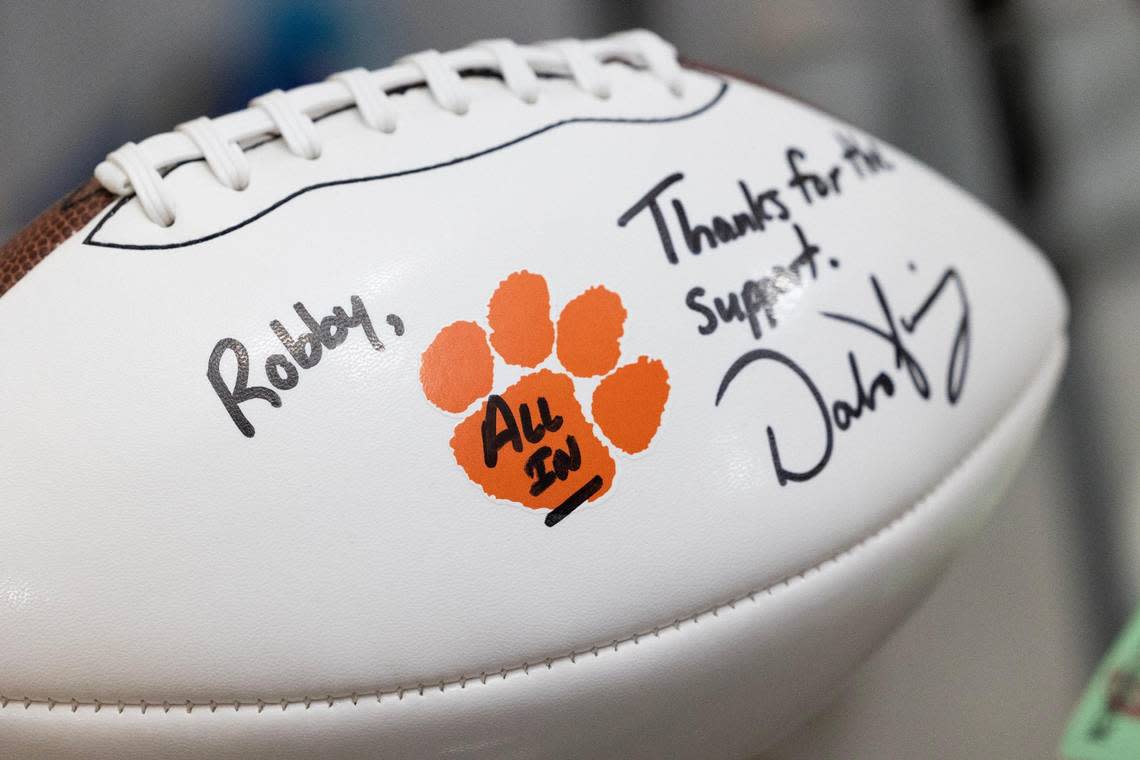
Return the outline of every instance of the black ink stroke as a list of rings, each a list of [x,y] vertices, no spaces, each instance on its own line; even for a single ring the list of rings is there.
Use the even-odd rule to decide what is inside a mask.
[[[822,431],[824,443],[821,453],[810,459],[811,465],[793,469],[786,464],[786,455],[781,449],[778,434],[771,425],[766,426],[770,455],[778,483],[784,487],[790,482],[805,482],[821,474],[831,460],[837,444],[837,435],[850,429],[855,421],[879,410],[881,400],[896,397],[896,384],[887,369],[878,370],[867,384],[855,349],[845,349],[854,398],[838,398],[829,405],[818,384],[804,367],[784,353],[767,348],[750,350],[735,360],[725,373],[717,390],[715,406],[720,406],[730,388],[742,375],[746,369],[767,363],[786,369],[812,397]],[[906,374],[920,401],[930,402],[932,394],[928,376],[918,356],[907,343],[907,338],[919,330],[925,318],[953,284],[961,313],[955,327],[947,361],[945,398],[951,407],[957,404],[964,389],[969,365],[971,320],[969,303],[962,278],[954,267],[946,269],[915,311],[910,316],[897,316],[886,292],[876,276],[870,275],[870,285],[880,311],[880,325],[861,317],[831,312],[821,312],[822,316],[834,322],[855,327],[886,342],[892,351],[894,371]]]
[[[299,383],[302,370],[311,370],[319,364],[325,352],[331,352],[344,343],[354,328],[360,328],[373,350],[383,352],[386,346],[380,339],[362,299],[356,295],[350,297],[351,315],[341,306],[333,307],[332,313],[317,321],[301,301],[294,304],[294,311],[308,331],[294,336],[280,320],[271,320],[269,327],[288,353],[273,353],[265,359],[264,368],[267,382],[279,391],[293,390]],[[278,392],[262,386],[249,386],[250,359],[246,345],[233,338],[225,338],[217,342],[210,355],[207,370],[207,379],[232,420],[242,434],[248,438],[255,437],[255,428],[240,408],[241,404],[256,399],[267,401],[274,408],[281,407],[282,401]],[[226,353],[233,353],[237,362],[237,373],[232,389],[221,375],[221,362]],[[406,325],[397,314],[388,314],[385,320],[397,337],[404,335]]]
[[[601,490],[604,485],[604,481],[601,476],[595,475],[593,478],[563,501],[560,506],[548,513],[544,521],[547,527],[552,527],[556,525],[563,519]]]

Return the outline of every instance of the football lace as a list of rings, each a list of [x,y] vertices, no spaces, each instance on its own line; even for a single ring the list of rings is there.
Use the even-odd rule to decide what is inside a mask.
[[[568,39],[523,46],[504,39],[488,40],[446,53],[430,50],[400,58],[394,65],[373,71],[360,68],[331,75],[327,81],[285,91],[277,90],[252,100],[248,109],[213,118],[201,117],[138,143],[130,142],[111,153],[95,170],[95,177],[108,191],[121,196],[135,194],[146,217],[165,228],[176,223],[176,202],[164,179],[164,172],[186,161],[203,160],[221,185],[237,192],[249,187],[251,170],[243,148],[270,137],[279,137],[292,154],[311,161],[321,157],[322,142],[314,119],[341,109],[355,107],[366,126],[389,135],[396,130],[399,118],[397,104],[388,94],[422,85],[441,108],[461,116],[468,111],[472,97],[463,79],[465,72],[497,72],[507,89],[527,104],[538,103],[541,91],[540,76],[568,77],[582,90],[599,99],[609,99],[612,87],[604,64],[617,60],[649,71],[677,97],[683,96],[683,78],[675,47],[648,30],[632,30],[593,40]]]

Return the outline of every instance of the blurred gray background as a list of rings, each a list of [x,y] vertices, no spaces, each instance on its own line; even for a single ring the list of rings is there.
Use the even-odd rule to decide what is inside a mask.
[[[773,758],[1052,758],[1063,724],[1095,664],[1140,597],[1140,195],[1140,4],[1134,0],[911,0],[703,2],[695,0],[430,2],[425,0],[325,3],[235,0],[76,2],[0,0],[0,239],[12,234],[44,207],[87,178],[107,151],[197,116],[233,111],[261,92],[311,81],[354,66],[380,67],[400,55],[429,47],[446,49],[492,35],[524,40],[593,35],[645,25],[672,40],[688,56],[750,73],[826,108],[924,160],[995,207],[1047,250],[1066,283],[1073,302],[1071,368],[1042,440],[993,524],[960,558],[932,598],[839,693],[833,706],[769,755]]]

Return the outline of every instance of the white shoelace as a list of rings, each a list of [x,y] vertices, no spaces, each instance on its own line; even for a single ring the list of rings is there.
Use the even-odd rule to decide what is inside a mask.
[[[278,90],[252,100],[249,109],[213,119],[201,117],[138,143],[129,143],[110,154],[95,170],[95,177],[108,191],[120,195],[136,195],[147,218],[167,228],[176,221],[176,202],[161,173],[188,160],[203,160],[222,186],[239,192],[251,184],[251,168],[242,147],[267,136],[280,136],[291,153],[308,160],[318,160],[323,145],[314,118],[353,105],[366,125],[387,134],[396,130],[399,114],[388,92],[422,84],[440,107],[461,116],[471,105],[471,94],[460,72],[490,69],[500,74],[507,89],[529,105],[540,98],[540,74],[570,77],[583,91],[603,100],[611,96],[611,86],[604,62],[615,58],[648,70],[678,96],[682,96],[682,75],[675,48],[650,31],[634,30],[591,41],[565,40],[524,47],[503,39],[483,41],[446,54],[431,50],[405,57],[392,66],[375,71],[356,69],[332,75],[327,82],[303,86],[287,92]]]

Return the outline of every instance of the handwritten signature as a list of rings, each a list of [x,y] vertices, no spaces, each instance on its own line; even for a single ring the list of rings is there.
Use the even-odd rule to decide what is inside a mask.
[[[824,448],[809,468],[793,469],[784,463],[778,434],[770,424],[766,429],[772,462],[778,482],[783,487],[789,482],[806,482],[822,473],[830,461],[836,444],[836,430],[845,433],[862,415],[877,412],[883,400],[895,397],[897,376],[905,375],[921,400],[930,401],[933,394],[930,378],[923,364],[908,344],[908,339],[920,329],[933,308],[948,293],[957,295],[958,318],[950,345],[945,380],[945,399],[951,405],[957,404],[963,392],[968,372],[970,348],[970,308],[962,276],[952,266],[943,272],[938,281],[915,311],[909,315],[897,315],[878,278],[871,274],[870,285],[880,310],[873,321],[850,315],[826,311],[820,315],[834,322],[852,327],[880,338],[892,349],[894,368],[886,367],[876,372],[869,383],[865,382],[859,359],[854,350],[847,350],[846,355],[853,385],[853,399],[836,399],[828,403],[814,379],[802,366],[786,354],[765,347],[746,352],[731,365],[723,377],[716,395],[716,406],[720,405],[729,389],[747,369],[766,365],[784,369],[810,393],[818,410],[818,420],[824,432]]]

